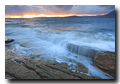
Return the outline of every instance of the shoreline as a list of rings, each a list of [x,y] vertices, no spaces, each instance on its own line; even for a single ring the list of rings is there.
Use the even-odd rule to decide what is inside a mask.
[[[73,73],[72,69],[67,69],[71,67],[72,66],[70,66],[66,63],[59,63],[55,61],[49,61],[43,62],[39,60],[28,58],[24,56],[15,55],[15,54],[11,52],[10,46],[5,46],[5,78],[8,79],[102,79],[98,77],[91,76],[85,75],[88,73],[88,69],[83,65],[84,64],[78,63],[78,67],[76,71],[74,72]],[[111,74],[105,70],[101,69],[101,67],[97,66],[95,62],[93,62],[92,66],[96,66],[104,72],[109,74],[113,76],[115,79],[115,74],[113,73]],[[29,77],[26,76],[30,75],[29,76]],[[34,78],[33,76],[34,74]]]
[[[92,76],[88,76],[84,74],[76,72],[70,71],[72,70],[68,70],[68,67],[71,67],[69,66],[65,63],[59,63],[55,61],[51,62],[52,63],[43,62],[33,59],[32,59],[25,57],[16,55],[10,51],[8,51],[9,47],[5,47],[5,71],[6,77],[4,78],[9,79],[99,79],[101,78],[96,78]],[[79,64],[79,68],[83,73],[87,72],[87,68],[85,71],[85,67],[81,64]],[[26,75],[30,75],[28,76],[32,78],[30,78],[26,77]],[[30,72],[29,73],[29,74],[26,73]],[[31,76],[34,75],[34,77]]]

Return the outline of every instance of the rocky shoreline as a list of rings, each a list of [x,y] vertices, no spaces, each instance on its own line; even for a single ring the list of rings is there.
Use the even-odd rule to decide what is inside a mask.
[[[75,72],[72,72],[74,71],[67,69],[71,66],[69,66],[65,63],[59,63],[55,61],[49,62],[51,63],[46,62],[42,62],[42,61],[29,58],[22,56],[15,55],[15,54],[10,51],[9,50],[9,46],[5,46],[5,79],[101,79],[101,78],[90,76],[89,76],[85,74],[82,74],[88,72],[87,68],[86,68],[81,64],[79,62],[78,66],[78,70],[81,72],[83,72],[83,73]],[[95,58],[95,66],[96,66],[105,72],[109,74],[115,78],[115,53],[113,52],[105,52],[103,53],[98,53],[96,57]],[[11,41],[10,39],[8,40],[7,41]],[[4,41],[6,42],[6,40]]]
[[[64,63],[60,63],[62,64],[55,62],[48,63],[46,62],[41,62],[37,60],[32,59],[24,57],[20,58],[22,57],[16,56],[16,57],[20,59],[10,59],[13,57],[10,55],[5,55],[5,79],[95,79],[95,77],[85,75],[85,74],[78,73],[76,72],[72,72],[72,71],[67,69],[68,67],[69,66]],[[81,67],[83,67],[82,65]],[[6,57],[7,56],[9,57]]]
[[[18,56],[10,52],[6,51],[5,56],[6,56],[5,63],[5,71],[6,77],[4,78],[9,79],[96,79],[96,78],[92,76],[88,76],[84,74],[75,72],[72,71],[67,69],[69,66],[67,64],[63,63],[60,63],[62,64],[56,62],[56,61],[50,63],[44,62],[42,62],[38,60],[32,59],[25,57]],[[86,68],[80,64],[79,65],[80,67],[78,69],[84,72],[88,70],[81,70]]]
[[[5,62],[5,66],[6,64],[5,68],[5,70],[6,68],[5,73],[10,75],[16,79],[95,79],[95,77],[87,76],[87,75],[75,72],[73,72],[67,69],[68,68],[64,65],[51,63],[50,64],[41,62],[27,58],[22,58],[24,59],[17,59],[13,61],[9,60]],[[8,77],[11,79],[13,78]]]

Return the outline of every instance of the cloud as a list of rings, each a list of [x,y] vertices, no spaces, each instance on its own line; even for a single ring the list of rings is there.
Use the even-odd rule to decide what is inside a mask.
[[[73,6],[74,5],[45,5],[41,6],[36,6],[38,7],[42,7],[42,8],[44,11],[44,13],[53,14],[60,14],[58,13],[62,14],[66,14],[69,13],[69,12]],[[46,13],[46,11],[47,11],[47,12]]]
[[[5,14],[10,15],[23,15],[25,12],[30,11],[30,8],[26,7],[28,6],[22,5],[23,6],[19,5],[6,5],[5,8]]]
[[[76,5],[78,6],[74,6],[70,12],[72,13],[79,14],[98,14],[102,13],[102,9],[101,11],[100,8],[99,8],[95,5]]]
[[[104,8],[106,10],[115,10],[115,5],[98,5],[98,7]]]
[[[38,7],[40,8],[34,6],[24,5],[5,5],[5,14],[8,15],[19,15],[32,14],[39,14],[44,12],[42,8]]]
[[[66,11],[65,12],[70,10],[73,6],[74,5],[55,5],[54,7],[62,11]]]
[[[40,13],[45,14],[60,14],[58,13],[64,14],[69,12],[69,11],[72,7],[72,5],[5,5],[5,14],[8,15],[17,15],[32,14],[42,14]]]
[[[5,14],[8,15],[19,15],[32,14],[30,15],[35,14],[37,15],[42,14],[52,15],[59,14],[98,14],[107,13],[113,10],[114,8],[115,10],[115,6],[113,5],[5,5]]]
[[[78,5],[71,8],[73,9],[69,12],[76,14],[103,14],[108,13],[116,8],[115,7],[114,5]]]

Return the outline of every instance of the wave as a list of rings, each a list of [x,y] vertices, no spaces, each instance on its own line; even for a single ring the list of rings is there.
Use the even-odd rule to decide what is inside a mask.
[[[67,46],[68,50],[77,54],[78,54],[90,57],[94,59],[94,58],[97,54],[99,52],[103,52],[100,50],[94,49],[90,47],[86,46],[82,46],[70,43],[68,43]]]

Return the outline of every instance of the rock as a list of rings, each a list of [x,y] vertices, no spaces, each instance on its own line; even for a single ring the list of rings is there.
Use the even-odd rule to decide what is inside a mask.
[[[5,79],[16,79],[16,78],[8,74],[5,74]]]
[[[72,74],[73,76],[78,77],[82,79],[95,79],[95,77],[91,76],[87,76],[87,75],[80,73],[76,73],[76,72]]]
[[[15,55],[15,54],[11,52],[11,47],[7,46],[5,46],[5,60],[10,60],[14,58],[21,58],[22,56]]]
[[[105,52],[101,53],[98,53],[96,57],[95,58],[95,63],[97,67],[98,67],[105,72],[113,76],[114,78],[115,76],[115,52]]]
[[[14,41],[14,39],[5,39],[5,43],[9,43]]]
[[[88,78],[89,80],[89,76],[88,76],[84,74],[79,75],[79,76],[75,74],[79,74],[80,73],[72,74],[76,72],[73,72],[70,70],[67,69],[70,67],[68,64],[64,63],[59,63],[55,61],[47,62],[49,63],[45,62],[42,62],[38,60],[34,59],[32,59],[22,56],[23,57],[19,56],[18,56],[13,53],[9,52],[6,49],[5,57],[6,55],[5,59],[6,57],[5,64],[5,73],[10,75],[16,78],[17,79],[41,79],[39,78],[44,79],[82,79],[80,78],[84,79]],[[79,71],[86,72],[87,74],[87,70],[84,70],[85,67],[81,64],[77,64],[82,68],[78,68]],[[7,76],[6,79],[11,79],[11,77],[8,78]],[[91,77],[91,78],[95,79],[92,77]]]
[[[7,21],[4,22],[13,22],[9,20]]]
[[[88,68],[86,68],[83,64],[79,63],[77,63],[78,65],[77,71],[83,72],[84,73],[88,73]]]
[[[14,79],[10,77],[9,77],[5,77],[5,79]]]
[[[100,50],[97,50],[91,47],[78,45],[72,43],[68,43],[67,46],[67,48],[68,50],[77,54],[86,56],[94,59],[94,58],[99,51],[100,53]]]
[[[36,74],[37,73],[24,67],[23,65],[14,63],[15,62],[8,61],[6,62],[5,63],[5,73],[9,74],[13,76],[18,79],[40,79],[40,77]]]
[[[5,65],[5,73],[10,75],[16,78],[17,79],[95,79],[95,77],[87,76],[87,75],[76,72],[72,72],[72,71],[67,69],[67,67],[70,67],[65,63],[61,63],[61,64],[57,62],[53,62],[49,63],[45,62],[42,62],[38,60],[28,58],[24,57],[25,58],[21,58],[12,60],[6,60]],[[80,63],[79,66],[82,66],[83,67]],[[6,78],[8,79],[7,76]]]

